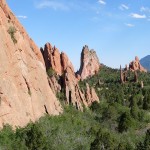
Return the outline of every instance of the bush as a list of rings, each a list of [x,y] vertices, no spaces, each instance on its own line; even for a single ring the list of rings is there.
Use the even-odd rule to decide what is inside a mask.
[[[48,76],[51,77],[55,75],[56,75],[56,73],[51,66],[47,71]]]
[[[107,150],[107,149],[111,150],[115,150],[114,149],[116,145],[116,140],[112,135],[112,134],[106,131],[104,131],[101,129],[100,129],[97,134],[95,139],[91,144],[91,149],[89,150],[101,150],[105,149]]]
[[[11,26],[10,26],[8,30],[8,34],[9,33],[14,44],[18,43],[17,42],[16,38],[15,37],[16,30],[15,27]]]

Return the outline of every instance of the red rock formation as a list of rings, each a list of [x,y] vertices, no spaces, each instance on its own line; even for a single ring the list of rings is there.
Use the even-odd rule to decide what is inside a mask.
[[[55,95],[59,92],[61,91],[61,86],[58,82],[58,81],[55,76],[53,76],[49,78],[48,76],[48,78],[49,84],[52,90]]]
[[[63,52],[62,51],[61,55],[57,49],[57,54],[54,55],[54,49],[49,43],[45,45],[44,51],[41,49],[45,62],[45,63],[48,70],[51,66],[53,69],[57,74],[61,76],[62,82],[61,89],[65,89],[66,101],[67,105],[68,104],[74,105],[77,109],[82,111],[83,109],[83,105],[86,107],[90,106],[95,100],[98,101],[99,101],[99,99],[95,92],[94,88],[90,88],[88,85],[85,93],[81,92],[78,83],[80,76],[79,74],[77,79],[76,77],[74,69],[74,68],[71,62],[68,58],[66,54]],[[54,92],[55,93],[59,92],[60,87],[57,80],[53,78],[49,79],[49,83]],[[92,61],[90,62],[94,62],[94,57],[96,57],[94,53],[95,52],[90,52],[92,56],[91,59]]]
[[[47,69],[52,68],[58,75],[62,75],[64,71],[65,71],[68,66],[72,69],[73,73],[74,72],[74,68],[72,64],[65,53],[64,52],[60,53],[58,49],[54,46],[53,48],[50,43],[46,43],[48,44],[45,44],[44,51],[43,51],[41,47],[41,51],[43,55],[45,61],[46,69],[49,70]]]
[[[17,19],[10,10],[6,4],[5,0],[0,0],[0,101],[1,99],[0,108],[0,126],[6,123],[8,123],[14,126],[25,126],[28,122],[37,120],[46,113],[57,115],[62,111],[60,104],[57,100],[50,87],[48,83],[44,61],[39,49],[35,44],[30,38],[22,26]]]
[[[85,95],[88,106],[89,106],[94,102],[96,101],[99,102],[99,99],[96,93],[94,88],[93,87],[91,88],[90,89],[89,84],[86,84],[86,90]]]
[[[129,65],[129,69],[132,71],[138,71],[139,70],[141,72],[147,72],[147,71],[140,63],[140,61],[138,57],[136,56],[134,61],[132,61]]]
[[[87,78],[87,77],[95,75],[99,70],[100,69],[100,65],[99,60],[97,56],[95,51],[93,50],[89,50],[88,46],[84,46],[81,54],[81,63],[79,71],[76,73],[80,75],[82,80]]]
[[[46,43],[48,44],[45,44],[45,46],[43,54],[45,62],[46,67],[47,71],[50,67],[51,68],[56,71],[56,74],[57,72],[60,76],[62,74],[62,70],[61,59],[59,51],[57,48],[51,46],[50,43]]]
[[[68,67],[67,67],[65,71],[64,77],[63,77],[65,92],[67,93],[65,94],[67,99],[67,103],[72,105],[76,106],[76,108],[82,111],[83,109],[83,105],[82,107],[83,103],[86,107],[88,106],[85,99],[84,95],[80,90],[77,79],[76,80],[75,74],[72,70],[72,68]]]
[[[64,72],[67,68],[68,67],[73,71],[71,72],[75,72],[74,69],[74,68],[70,60],[69,60],[67,55],[63,52],[62,51],[61,56],[62,68],[62,72]]]

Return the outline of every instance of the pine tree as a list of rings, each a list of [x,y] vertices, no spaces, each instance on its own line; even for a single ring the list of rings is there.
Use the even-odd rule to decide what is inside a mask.
[[[127,112],[126,112],[122,114],[119,119],[118,130],[118,131],[122,133],[123,132],[128,130],[132,125],[132,120],[130,114]]]

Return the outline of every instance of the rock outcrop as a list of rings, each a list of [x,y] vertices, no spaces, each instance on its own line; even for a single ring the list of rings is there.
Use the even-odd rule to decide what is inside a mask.
[[[85,98],[83,93],[81,91],[78,84],[78,80],[76,79],[75,74],[70,67],[67,67],[65,71],[63,79],[64,83],[64,86],[66,98],[68,104],[73,105],[77,108],[77,109],[82,111],[83,109],[83,104],[86,108],[88,105]]]
[[[134,61],[130,62],[129,66],[128,68],[127,64],[123,70],[120,65],[120,83],[124,83],[127,82],[128,78],[128,74],[127,76],[128,72],[132,71],[133,73],[134,71],[134,77],[133,81],[136,82],[138,82],[138,71],[143,72],[147,72],[147,71],[140,63],[140,61],[138,57],[136,56]]]
[[[81,63],[79,71],[78,70],[77,75],[78,79],[82,78],[80,79],[83,80],[90,76],[93,76],[94,75],[99,71],[100,67],[100,63],[95,51],[93,50],[89,50],[88,46],[86,45],[85,45],[82,50],[81,57]],[[79,76],[80,74],[80,78]]]
[[[50,67],[51,68],[54,70],[60,75],[62,74],[62,70],[61,59],[59,51],[56,47],[55,49],[55,45],[53,48],[50,43],[46,43],[44,48],[43,55],[47,71]]]
[[[60,104],[57,100],[50,87],[48,83],[46,71],[43,58],[38,47],[35,44],[28,35],[25,30],[11,11],[6,4],[5,0],[0,0],[0,126],[7,123],[16,126],[25,126],[28,122],[37,120],[46,113],[54,115],[58,115],[62,110]]]
[[[42,47],[41,49],[44,59],[47,71],[50,67],[51,68],[59,75],[62,75],[64,71],[65,71],[68,66],[72,69],[73,72],[74,70],[73,66],[71,62],[68,58],[66,54],[63,52],[60,53],[58,49],[54,46],[53,48],[50,43],[46,43],[43,51]]]
[[[99,99],[96,93],[94,88],[92,88],[94,87],[90,88],[89,84],[86,84],[86,87],[85,96],[88,106],[89,106],[94,102],[96,101],[99,102]]]
[[[59,84],[58,82],[54,76],[49,78],[49,83],[55,94],[56,93],[61,91],[63,88],[65,93],[64,93],[66,97],[65,102],[67,104],[74,105],[77,109],[82,111],[83,109],[83,105],[86,107],[90,106],[94,101],[98,101],[99,103],[99,99],[95,92],[94,88],[90,88],[87,84],[87,90],[84,92],[82,92],[80,88],[78,83],[79,81],[76,77],[75,73],[74,68],[71,62],[67,56],[64,52],[60,53],[58,49],[53,47],[52,47],[50,43],[48,43],[45,45],[44,52],[41,47],[41,49],[45,62],[45,64],[48,71],[51,68],[55,71],[58,76],[60,77],[61,81],[59,79]],[[92,61],[93,63],[93,60]]]
[[[147,72],[147,71],[140,63],[140,61],[138,57],[136,56],[134,61],[130,62],[129,66],[129,70],[134,71]]]

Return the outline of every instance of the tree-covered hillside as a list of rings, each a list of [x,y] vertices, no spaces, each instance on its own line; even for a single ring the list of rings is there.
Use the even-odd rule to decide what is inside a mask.
[[[86,88],[86,83],[89,83],[89,85],[95,87],[97,93],[100,99],[100,103],[94,102],[89,109],[85,108],[83,112],[77,111],[74,107],[70,106],[64,106],[64,113],[58,116],[49,116],[47,115],[35,123],[29,123],[26,127],[22,128],[18,128],[14,132],[11,127],[7,125],[1,130],[0,135],[0,149],[5,150],[5,149],[10,150],[67,150],[138,150],[150,150],[150,73],[142,73],[138,72],[138,82],[134,83],[134,73],[128,72],[127,82],[123,84],[120,84],[120,71],[116,69],[112,69],[105,66],[103,66],[100,70],[98,74],[86,80],[80,82],[80,87],[83,92]],[[141,86],[141,81],[143,81],[144,87]],[[63,95],[63,92],[58,94]],[[62,104],[62,95],[61,100]]]

